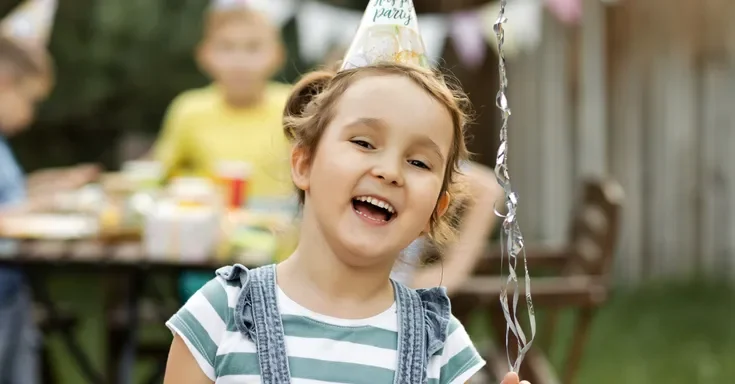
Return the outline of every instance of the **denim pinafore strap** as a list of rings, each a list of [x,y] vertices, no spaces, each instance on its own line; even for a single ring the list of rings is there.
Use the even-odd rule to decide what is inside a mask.
[[[283,325],[278,309],[275,264],[250,270],[239,264],[219,269],[217,275],[229,281],[239,281],[242,287],[236,305],[234,319],[238,330],[256,343],[261,375],[262,384],[281,384],[290,383],[290,377]],[[451,312],[450,302],[444,288],[414,290],[392,280],[394,289],[398,313],[398,361],[394,384],[424,384],[428,382],[427,372],[430,358],[442,348],[446,340]]]

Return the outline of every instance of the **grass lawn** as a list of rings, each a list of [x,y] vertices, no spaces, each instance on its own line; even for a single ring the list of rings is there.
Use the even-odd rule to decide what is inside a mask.
[[[708,287],[703,285],[677,286],[649,286],[638,292],[618,292],[596,318],[577,384],[645,384],[654,383],[677,384],[703,384],[735,382],[735,291],[720,287]],[[53,293],[64,301],[74,300],[74,305],[88,315],[79,336],[86,348],[92,351],[94,363],[99,366],[104,363],[100,352],[105,347],[102,338],[101,293],[89,287],[97,286],[95,281],[81,277],[66,279],[52,282]],[[83,382],[70,359],[54,339],[58,371],[63,383],[75,384]],[[563,340],[573,331],[571,322],[566,322],[555,339]],[[168,338],[167,330],[161,329],[149,330],[147,337]],[[556,348],[551,353],[553,363],[560,364],[564,359]],[[142,365],[136,374],[144,374],[150,368]]]
[[[618,294],[596,319],[579,378],[578,383],[611,384],[642,384],[646,383],[695,384],[735,382],[735,291],[722,287],[708,287],[700,285],[686,286],[668,286],[650,287],[640,292]]]

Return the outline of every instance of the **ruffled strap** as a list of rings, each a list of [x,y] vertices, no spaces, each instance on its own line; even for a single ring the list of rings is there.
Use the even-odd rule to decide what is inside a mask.
[[[277,300],[276,269],[275,264],[250,270],[241,265],[219,269],[217,275],[228,281],[239,281],[241,286],[234,313],[234,319],[237,329],[256,344],[262,384],[286,384],[290,382],[290,376],[282,321],[279,313]]]
[[[229,282],[239,281],[240,285],[240,291],[238,296],[234,313],[234,321],[237,329],[243,334],[248,336],[252,341],[256,341],[256,334],[255,325],[252,308],[252,299],[250,293],[249,287],[251,271],[241,264],[234,264],[236,265],[219,268],[216,272],[216,275]]]
[[[399,317],[398,356],[399,360],[396,372],[395,384],[424,384],[427,379],[427,370],[430,358],[444,346],[447,336],[447,330],[451,312],[449,301],[444,288],[436,288],[424,290],[414,290],[393,281]]]
[[[451,303],[445,287],[436,287],[428,289],[418,289],[416,292],[421,300],[424,314],[424,324],[426,336],[427,359],[431,357],[444,347],[448,334],[448,328],[451,317]]]

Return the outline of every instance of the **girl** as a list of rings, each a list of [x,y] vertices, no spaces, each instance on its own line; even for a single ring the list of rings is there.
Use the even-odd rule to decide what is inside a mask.
[[[390,9],[382,1],[371,2],[364,18],[378,28],[361,28],[356,42],[374,41],[363,36],[392,29],[399,33],[396,41],[381,39],[379,46],[361,47],[359,56],[350,55],[339,73],[315,73],[302,79],[295,87],[285,107],[284,130],[291,143],[291,175],[302,204],[300,240],[294,253],[282,263],[250,270],[240,265],[218,269],[217,277],[206,284],[166,324],[174,333],[164,383],[204,384],[209,383],[280,383],[458,384],[467,382],[485,365],[461,324],[452,316],[445,288],[413,290],[389,278],[400,252],[423,234],[440,244],[452,239],[452,196],[457,190],[456,170],[468,157],[464,136],[466,120],[464,94],[446,84],[442,76],[422,67],[426,62],[422,47],[401,44],[401,36],[418,34],[412,1],[393,2]],[[518,376],[509,373],[502,384],[518,384]],[[385,28],[398,20],[403,27]]]
[[[450,314],[449,300],[442,288],[413,291],[388,279],[398,254],[424,232],[440,243],[451,236],[447,217],[457,164],[467,157],[463,134],[465,122],[462,106],[464,99],[430,71],[416,67],[391,64],[377,64],[332,74],[318,73],[307,77],[297,84],[287,106],[286,133],[295,145],[291,155],[292,175],[303,204],[303,219],[298,249],[283,263],[250,271],[240,266],[222,268],[167,324],[175,334],[166,373],[166,383],[318,383],[425,383],[464,383],[484,366],[463,327]],[[509,376],[505,383],[517,383],[517,376]]]

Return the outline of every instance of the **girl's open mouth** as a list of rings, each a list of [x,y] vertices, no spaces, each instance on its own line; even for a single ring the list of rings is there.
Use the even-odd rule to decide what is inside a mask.
[[[359,215],[369,220],[371,220],[377,223],[383,223],[391,221],[397,215],[394,207],[386,201],[377,198],[366,196],[360,196],[353,198],[352,205],[355,212]]]

